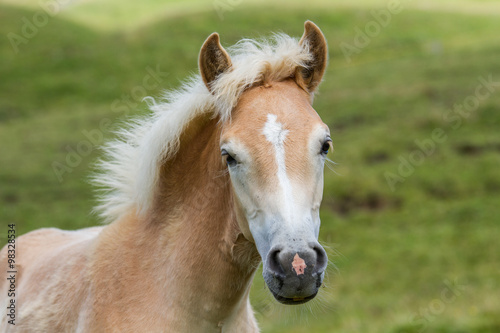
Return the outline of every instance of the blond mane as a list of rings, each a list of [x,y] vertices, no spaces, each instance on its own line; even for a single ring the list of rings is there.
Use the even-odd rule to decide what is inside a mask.
[[[149,209],[158,178],[161,163],[173,157],[178,149],[180,136],[190,121],[200,114],[208,114],[224,122],[230,119],[232,110],[243,92],[250,87],[273,81],[280,81],[294,76],[298,67],[305,67],[311,59],[308,44],[300,45],[298,40],[283,34],[275,34],[269,39],[257,41],[246,39],[242,40],[228,50],[232,60],[232,70],[222,74],[211,84],[214,92],[210,93],[199,75],[193,76],[176,91],[167,92],[159,101],[149,98],[150,115],[134,120],[131,125],[118,131],[118,139],[109,143],[104,147],[105,157],[99,163],[99,173],[92,179],[101,189],[99,199],[101,203],[95,208],[106,221],[113,221],[128,213],[135,211],[142,214]]]

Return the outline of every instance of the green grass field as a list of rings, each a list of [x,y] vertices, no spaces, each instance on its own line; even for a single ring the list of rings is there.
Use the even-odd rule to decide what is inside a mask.
[[[131,116],[147,111],[142,96],[159,96],[164,89],[176,88],[181,80],[196,71],[199,46],[212,31],[219,32],[225,47],[244,37],[258,37],[279,30],[300,38],[306,18],[320,25],[329,42],[330,60],[325,79],[314,106],[330,127],[335,149],[331,157],[337,164],[332,171],[326,170],[321,239],[328,246],[331,263],[326,285],[317,299],[299,308],[277,305],[265,288],[261,276],[256,275],[251,298],[263,332],[500,333],[500,38],[500,4],[496,1],[400,1],[399,12],[384,16],[393,1],[296,1],[278,2],[222,0],[210,1],[89,1],[79,2],[47,1],[46,11],[35,0],[0,0],[0,200],[1,244],[5,243],[8,223],[16,223],[18,235],[43,226],[76,229],[101,223],[91,212],[95,199],[88,181],[99,153],[98,144],[113,137],[112,130]],[[159,70],[158,85],[148,90],[143,87],[143,78],[152,70]],[[87,133],[103,133],[89,141]]]

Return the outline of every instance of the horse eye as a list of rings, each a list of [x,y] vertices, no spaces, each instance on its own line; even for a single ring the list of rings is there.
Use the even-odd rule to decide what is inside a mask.
[[[237,162],[224,148],[221,152],[221,154],[226,160],[226,164],[229,166],[234,166]]]
[[[328,139],[323,143],[321,150],[321,154],[322,154],[326,155],[329,151],[331,143],[331,141],[332,140]]]

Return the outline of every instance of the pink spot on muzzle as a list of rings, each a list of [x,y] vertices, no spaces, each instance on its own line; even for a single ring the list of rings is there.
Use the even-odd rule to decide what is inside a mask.
[[[292,263],[292,267],[294,271],[295,269],[296,274],[299,275],[304,274],[304,271],[307,266],[302,258],[300,258],[298,254],[297,252]]]

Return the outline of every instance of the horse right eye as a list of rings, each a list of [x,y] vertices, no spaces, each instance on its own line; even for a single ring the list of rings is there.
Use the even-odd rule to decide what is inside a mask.
[[[234,160],[234,157],[230,155],[227,151],[223,149],[221,152],[221,155],[225,158],[227,166],[233,166],[238,163],[237,162],[235,158]]]

